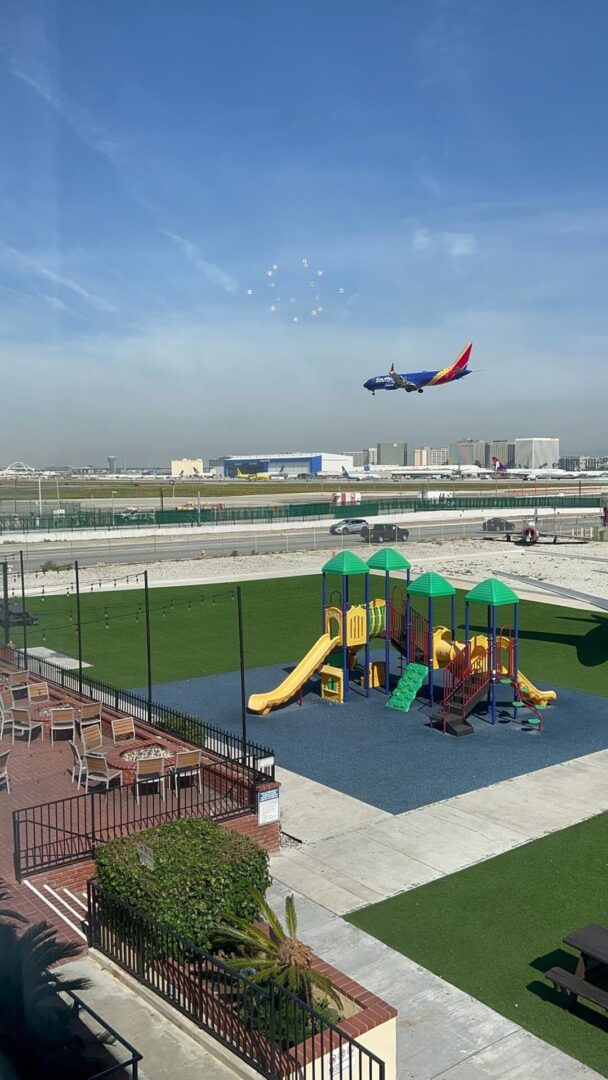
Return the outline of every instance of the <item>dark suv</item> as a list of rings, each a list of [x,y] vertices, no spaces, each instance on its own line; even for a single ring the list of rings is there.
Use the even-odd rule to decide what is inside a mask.
[[[38,621],[37,617],[28,611],[23,612],[21,607],[13,604],[8,604],[8,620],[9,626],[28,625],[35,625]],[[4,604],[0,598],[0,625],[5,626],[5,611]]]
[[[360,534],[363,541],[378,544],[390,542],[407,542],[409,535],[409,530],[390,523],[377,523],[370,527],[366,526],[362,529]]]

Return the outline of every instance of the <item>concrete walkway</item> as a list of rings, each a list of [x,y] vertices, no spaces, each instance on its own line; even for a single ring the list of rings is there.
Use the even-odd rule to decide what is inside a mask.
[[[144,1056],[139,1068],[139,1080],[201,1080],[232,1080],[236,1077],[254,1080],[259,1075],[176,1011],[117,968],[117,978],[109,961],[106,969],[91,954],[61,966],[61,975],[67,978],[84,977],[91,981],[90,989],[79,991],[79,997],[131,1043]],[[107,1049],[117,1061],[124,1061],[128,1054],[118,1044]],[[85,1014],[81,1014],[82,1022],[94,1029]]]
[[[401,1080],[549,1080],[591,1077],[599,1075],[374,938],[345,922],[340,915],[464,868],[608,810],[608,749],[395,816],[281,769],[283,829],[305,842],[287,847],[271,861],[274,883],[269,898],[279,913],[289,892],[295,893],[300,934],[319,955],[398,1009],[397,1074]]]
[[[304,842],[301,846],[285,848],[272,862],[273,879],[340,915],[421,885],[608,810],[608,750],[604,750],[394,816],[344,794],[280,769],[283,830]]]
[[[320,956],[398,1009],[397,1030],[397,1075],[400,1080],[547,1080],[590,1080],[598,1074],[520,1027],[462,991],[302,895],[296,895],[300,937]],[[281,915],[288,890],[276,883],[267,895],[274,909]]]

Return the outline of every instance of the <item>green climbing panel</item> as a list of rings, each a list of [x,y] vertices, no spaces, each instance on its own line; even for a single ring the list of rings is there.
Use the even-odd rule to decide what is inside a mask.
[[[428,666],[415,663],[409,663],[404,673],[401,677],[395,689],[386,703],[386,707],[401,711],[408,712],[416,696],[428,674]]]

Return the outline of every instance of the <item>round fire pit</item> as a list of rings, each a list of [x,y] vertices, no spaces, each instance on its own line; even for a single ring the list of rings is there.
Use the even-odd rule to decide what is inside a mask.
[[[135,780],[137,761],[158,758],[164,759],[164,772],[175,763],[175,754],[188,748],[184,746],[175,747],[167,743],[159,737],[153,740],[142,739],[122,745],[114,746],[107,754],[107,761],[111,769],[121,770],[123,774],[123,785],[129,786],[133,784]]]

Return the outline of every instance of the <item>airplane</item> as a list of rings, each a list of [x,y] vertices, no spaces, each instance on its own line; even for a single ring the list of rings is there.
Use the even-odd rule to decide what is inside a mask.
[[[506,478],[511,477],[527,480],[558,479],[595,479],[606,478],[606,472],[597,470],[587,470],[567,471],[554,466],[544,466],[534,469],[522,467],[507,467],[497,458],[493,456],[494,475],[498,475]]]
[[[236,478],[238,479],[250,481],[273,481],[286,479],[286,475],[284,471],[285,466],[282,466],[278,473],[263,472],[249,473],[243,473],[237,466],[236,473]]]
[[[369,379],[363,384],[364,388],[370,391],[374,395],[377,390],[390,390],[403,389],[408,393],[415,392],[422,393],[425,387],[443,385],[458,380],[471,373],[467,367],[473,345],[469,343],[452,365],[436,371],[424,371],[401,374],[396,371],[393,362],[387,376],[376,376]]]

